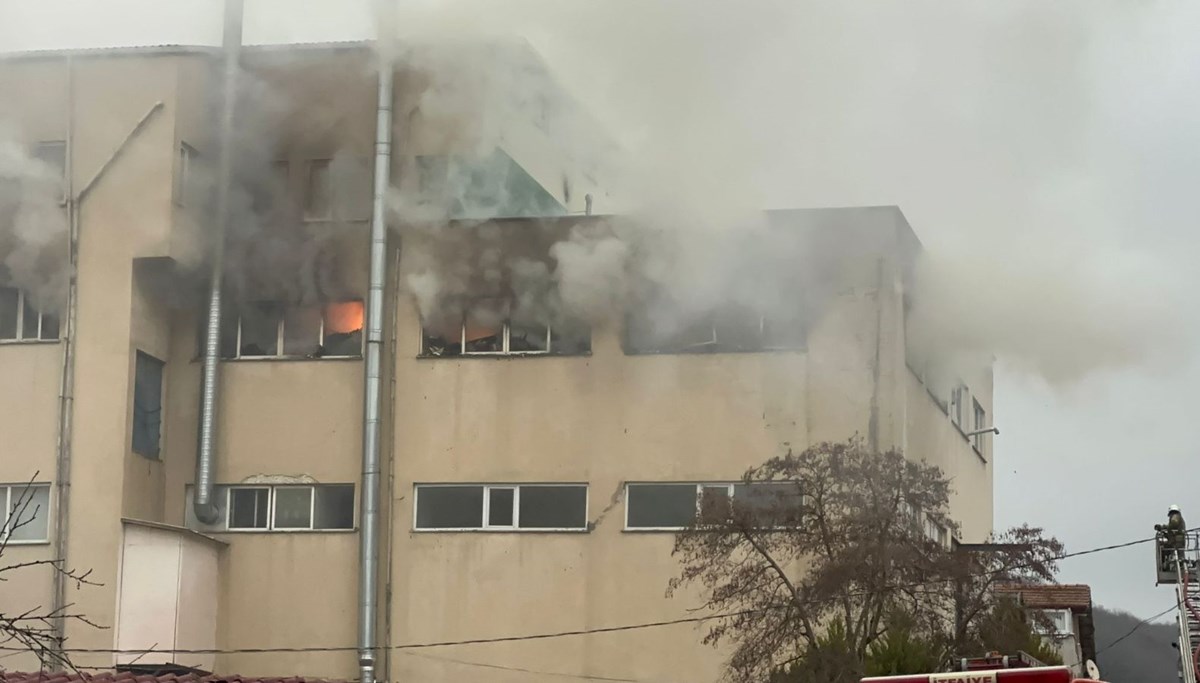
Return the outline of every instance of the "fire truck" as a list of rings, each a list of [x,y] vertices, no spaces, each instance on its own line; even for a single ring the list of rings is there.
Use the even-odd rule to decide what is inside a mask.
[[[863,678],[862,683],[1079,683],[1103,683],[1093,678],[1083,679],[1074,677],[1071,669],[1065,666],[1046,666],[1023,653],[1010,657],[993,653],[983,657],[960,660],[957,672]],[[1089,661],[1089,675],[1099,677],[1095,665]]]

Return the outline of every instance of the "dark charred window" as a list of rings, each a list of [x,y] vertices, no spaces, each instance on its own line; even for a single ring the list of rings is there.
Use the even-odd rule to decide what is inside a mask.
[[[331,161],[327,159],[315,159],[308,161],[304,200],[304,214],[306,219],[313,220],[326,220],[332,218],[332,213],[334,197],[333,178],[331,170]]]
[[[162,412],[162,387],[164,362],[138,350],[135,363],[132,436],[132,450],[140,455],[156,460],[160,454],[160,447]]]
[[[428,325],[423,330],[422,356],[435,357],[470,355],[511,355],[515,356],[536,355],[588,355],[591,350],[590,329],[582,324],[566,324],[554,326],[536,322],[482,320],[469,317],[460,324]]]
[[[9,287],[0,287],[0,342],[15,342],[54,341],[59,338],[59,322],[57,316],[39,311],[33,301],[24,291]]]
[[[587,486],[583,484],[460,485],[417,485],[415,529],[425,531],[459,531],[482,530],[505,531],[582,531],[587,529]]]
[[[362,335],[364,320],[364,309],[362,300],[348,300],[308,306],[284,306],[276,303],[262,302],[243,306],[239,312],[232,312],[222,325],[221,344],[221,358],[232,359],[271,358],[337,358],[360,357],[362,353]],[[198,335],[199,353],[203,354],[205,323],[202,319],[199,325]]]
[[[631,354],[647,354],[654,353],[671,354],[803,350],[806,346],[806,328],[799,313],[764,315],[747,307],[727,306],[716,312],[701,314],[674,313],[674,307],[662,307],[655,303],[631,311],[626,318],[625,351]]]
[[[212,524],[205,524],[196,519],[192,510],[194,490],[190,485],[186,490],[186,524],[189,528],[205,531],[316,531],[349,530],[354,528],[355,493],[353,484],[279,484],[275,485],[223,485],[215,487],[213,499],[218,509],[218,521]]]

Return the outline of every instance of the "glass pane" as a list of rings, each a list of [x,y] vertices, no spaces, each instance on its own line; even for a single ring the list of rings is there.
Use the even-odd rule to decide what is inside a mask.
[[[57,317],[51,314],[43,313],[42,315],[40,339],[45,340],[57,340],[59,337],[59,322]]]
[[[136,356],[132,436],[132,450],[141,455],[154,458],[159,456],[160,442],[161,410],[163,362],[139,351]]]
[[[509,352],[548,352],[548,330],[547,326],[534,323],[510,323],[509,340]]]
[[[650,528],[657,527],[676,528],[690,526],[696,519],[697,490],[694,484],[631,484],[628,488],[627,527],[632,528]]]
[[[309,487],[279,487],[275,489],[274,529],[312,529],[312,507],[313,489]]]
[[[229,490],[230,501],[229,522],[229,529],[266,529],[268,525],[269,489],[263,488],[241,488]]]
[[[13,485],[11,490],[8,528],[11,534],[10,538],[14,541],[43,541],[48,540],[49,500],[50,492],[48,486],[35,486]]]
[[[701,517],[704,521],[712,523],[722,522],[729,519],[730,507],[729,487],[725,484],[715,486],[704,486],[701,491],[700,510]]]
[[[23,326],[21,334],[22,339],[34,340],[39,338],[39,314],[32,304],[32,303],[27,295],[24,300],[23,317]]]
[[[12,340],[17,338],[17,329],[19,294],[17,289],[5,287],[0,289],[0,339]]]
[[[315,488],[315,518],[313,527],[320,529],[352,529],[354,524],[354,485],[324,485]]]
[[[449,529],[456,528],[473,529],[482,528],[483,520],[483,486],[421,486],[417,492],[417,510],[416,529]]]
[[[791,482],[763,482],[765,483],[737,484],[734,488],[734,509],[740,513],[754,515],[757,520],[766,525],[780,525],[796,521],[800,513],[802,500],[798,484]]]
[[[520,507],[519,526],[523,529],[583,529],[587,527],[587,488],[583,486],[523,486],[520,493]]]
[[[249,305],[243,312],[241,318],[241,335],[240,356],[247,357],[278,356],[278,329],[281,317],[281,312],[275,304],[263,303]]]
[[[324,324],[324,356],[360,356],[362,352],[362,334],[364,323],[364,306],[362,301],[346,301],[326,305],[323,310]]]
[[[315,354],[320,346],[321,309],[315,307],[305,307],[301,308],[291,308],[286,311],[284,316],[283,341],[283,354],[290,356],[310,356]]]
[[[489,509],[488,526],[498,526],[509,527],[513,525],[513,515],[515,490],[510,488],[489,488]]]

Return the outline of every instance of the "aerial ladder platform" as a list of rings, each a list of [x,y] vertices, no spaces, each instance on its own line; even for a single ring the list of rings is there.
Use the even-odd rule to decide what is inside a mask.
[[[1181,547],[1169,537],[1168,532],[1160,531],[1156,536],[1157,585],[1172,585],[1176,588],[1178,639],[1176,646],[1180,656],[1179,676],[1182,683],[1197,683],[1200,670],[1200,572],[1200,531],[1184,531],[1184,541]]]

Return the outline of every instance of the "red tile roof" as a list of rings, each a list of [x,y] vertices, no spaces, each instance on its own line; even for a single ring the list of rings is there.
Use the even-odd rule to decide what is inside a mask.
[[[1016,596],[1025,607],[1036,609],[1070,609],[1078,611],[1088,611],[1091,607],[1091,593],[1089,585],[1076,584],[1029,585],[1009,584],[996,587],[997,592]]]
[[[155,675],[124,672],[68,673],[33,672],[27,673],[20,672],[0,671],[0,683],[345,683],[341,681],[298,677],[245,677],[237,675],[200,675],[189,673],[177,675],[171,673]]]

